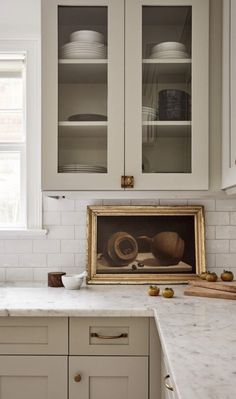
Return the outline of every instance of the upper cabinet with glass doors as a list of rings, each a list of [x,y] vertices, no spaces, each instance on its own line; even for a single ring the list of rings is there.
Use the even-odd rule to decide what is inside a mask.
[[[79,0],[49,1],[43,0],[42,24],[43,38],[43,190],[123,190],[122,175],[130,176],[131,188],[127,184],[126,189],[139,190],[208,190],[208,58],[209,0]]]

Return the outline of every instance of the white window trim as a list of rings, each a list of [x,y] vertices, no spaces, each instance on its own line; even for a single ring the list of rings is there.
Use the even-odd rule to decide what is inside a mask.
[[[0,41],[0,52],[25,53],[26,57],[26,138],[26,213],[26,229],[0,229],[0,238],[19,238],[23,236],[42,236],[48,232],[42,228],[42,204],[41,181],[41,68],[40,39],[5,39]]]

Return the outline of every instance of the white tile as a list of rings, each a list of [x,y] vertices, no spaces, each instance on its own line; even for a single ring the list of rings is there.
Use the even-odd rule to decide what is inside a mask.
[[[15,240],[4,240],[4,245],[6,254],[7,253],[11,253],[15,254],[20,253],[31,253],[32,251],[32,240],[26,240],[28,239],[22,240],[17,239],[19,240],[13,239]]]
[[[29,268],[10,268],[6,269],[6,281],[33,281],[33,269]]]
[[[86,225],[87,220],[87,216],[86,212],[62,212],[61,215],[61,224],[64,226],[85,225]]]
[[[46,254],[38,254],[32,253],[34,254],[29,254],[19,255],[19,266],[22,267],[42,267],[42,268],[47,266],[47,261]]]
[[[60,241],[58,240],[34,240],[33,243],[33,252],[36,253],[43,253],[41,254],[48,253],[59,253],[60,251]]]
[[[236,254],[217,254],[216,257],[216,268],[227,269],[231,267],[235,267],[236,263]]]
[[[87,238],[87,226],[83,225],[84,226],[75,226],[75,239],[79,239],[86,240]]]
[[[72,274],[78,274],[83,272],[84,270],[83,268],[83,270],[76,266],[77,267],[67,267],[63,269],[64,273],[65,271],[67,275]]]
[[[129,205],[131,204],[131,200],[127,199],[104,199],[102,202],[103,205]]]
[[[61,271],[60,268],[34,268],[33,271],[33,280],[38,281],[47,282],[48,278],[48,273],[51,272],[56,272]]]
[[[4,268],[0,268],[0,281],[3,282],[6,280],[6,269]]]
[[[230,212],[230,224],[232,225],[236,225],[236,212]]]
[[[187,200],[183,199],[160,199],[160,205],[173,206],[181,205],[183,206],[187,205]]]
[[[5,251],[4,245],[4,241],[2,240],[0,240],[0,253],[4,253]]]
[[[48,254],[47,261],[48,267],[73,267],[74,265],[74,255],[70,253],[71,254]]]
[[[81,253],[79,254],[75,254],[75,266],[78,266],[82,271],[82,269],[85,270],[87,265],[87,253]]]
[[[50,240],[61,239],[74,239],[74,227],[72,226],[50,226],[49,229],[47,237],[50,242]]]
[[[0,255],[0,267],[17,267],[18,265],[18,255],[11,255],[5,254],[7,255]]]
[[[216,255],[214,254],[206,254],[206,269],[211,271],[215,268],[216,264]]]
[[[61,252],[64,253],[85,253],[87,250],[87,240],[62,240],[61,243]]]
[[[201,200],[203,199],[198,199],[194,200],[188,200],[188,205],[200,205],[204,206],[205,211],[215,211],[215,200],[211,199],[207,199]]]
[[[61,216],[60,212],[46,211],[43,214],[43,224],[46,225],[60,225],[61,220]]]
[[[131,205],[144,206],[151,206],[158,205],[160,204],[160,200],[158,199],[134,199],[132,200],[131,201]]]
[[[205,233],[206,239],[210,240],[211,239],[215,239],[215,226],[205,226]]]
[[[229,212],[206,212],[205,215],[205,220],[207,225],[211,225],[215,226],[220,225],[229,225]]]
[[[100,205],[102,205],[102,200],[94,199],[96,200],[76,200],[75,203],[75,209],[78,211],[86,212],[87,210],[87,206]]]
[[[43,210],[46,211],[73,211],[75,208],[75,202],[74,200],[66,199],[56,199],[45,196],[43,198]]]
[[[236,239],[236,226],[216,226],[216,239]]]
[[[236,240],[230,240],[230,252],[232,253],[236,253]]]
[[[209,253],[220,253],[229,252],[229,240],[206,240],[206,252]]]
[[[216,210],[219,211],[236,211],[236,199],[232,199],[228,200],[229,199],[225,199],[223,200],[216,200]]]

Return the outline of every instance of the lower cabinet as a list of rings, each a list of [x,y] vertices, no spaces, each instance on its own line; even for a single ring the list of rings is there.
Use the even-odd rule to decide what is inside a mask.
[[[69,358],[69,395],[70,399],[77,399],[79,398],[88,399],[148,399],[148,357],[135,357],[93,356],[75,356]]]
[[[95,318],[33,318],[9,317],[0,319],[0,399],[161,399],[161,386],[164,380],[161,376],[161,347],[154,319],[144,318],[125,318],[119,317]],[[176,399],[176,396],[167,396],[167,390],[162,399]]]
[[[162,351],[161,358],[161,399],[178,399],[175,386],[174,387],[173,381],[171,375],[171,373],[167,364],[167,362],[163,352]]]
[[[67,399],[67,394],[68,390],[67,383],[67,356],[0,356],[0,399]]]

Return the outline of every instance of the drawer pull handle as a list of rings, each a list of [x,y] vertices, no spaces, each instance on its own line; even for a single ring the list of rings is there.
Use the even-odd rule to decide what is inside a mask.
[[[80,382],[82,378],[80,374],[77,374],[76,376],[75,374],[74,381],[78,383],[79,382]]]
[[[165,376],[164,380],[164,384],[167,389],[171,391],[174,391],[173,387],[169,385],[166,381],[166,380],[170,378],[170,375],[169,374]]]
[[[101,339],[112,339],[127,338],[128,336],[128,334],[126,333],[122,333],[118,335],[114,336],[111,336],[101,335],[97,333],[91,333],[90,336],[93,337]]]

